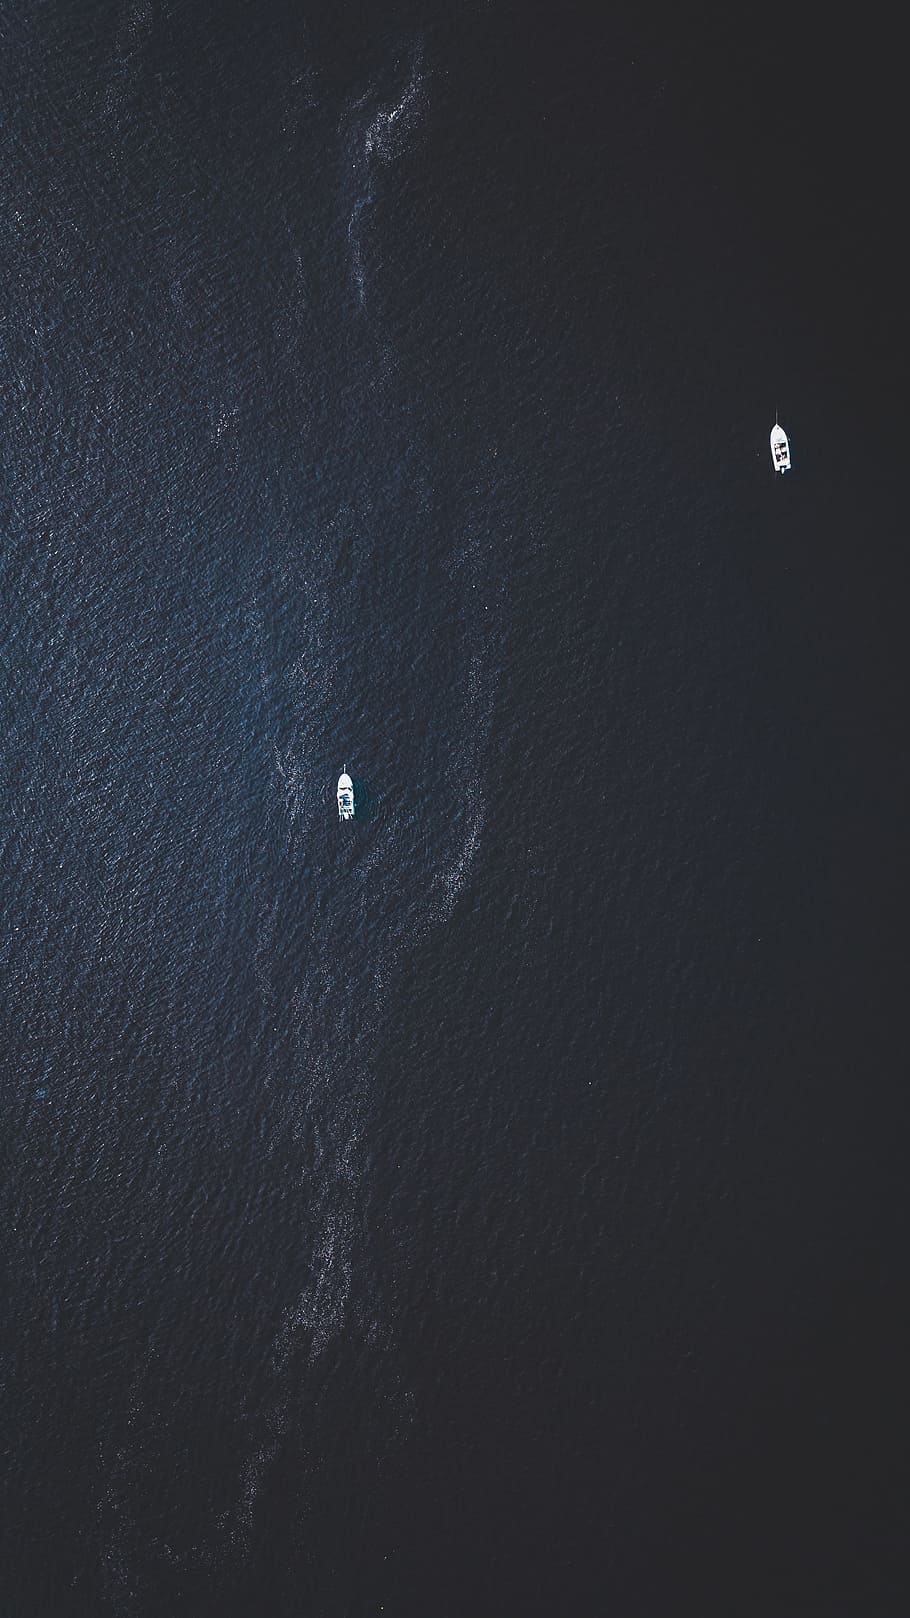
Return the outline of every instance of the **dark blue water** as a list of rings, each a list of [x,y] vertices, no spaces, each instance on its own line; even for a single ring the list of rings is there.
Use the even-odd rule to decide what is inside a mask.
[[[2,22],[0,1053],[3,1101],[2,1608],[15,1616],[661,1614],[897,1615],[906,1611],[898,1402],[906,1344],[899,1331],[905,757],[897,702],[901,536],[888,213],[890,104],[844,107],[842,73],[869,89],[849,37],[758,39],[727,27],[672,36],[585,16],[473,4],[463,10],[15,3]],[[793,476],[773,478],[766,437],[777,412],[792,439]],[[358,783],[358,819],[339,827],[333,789],[345,765]]]

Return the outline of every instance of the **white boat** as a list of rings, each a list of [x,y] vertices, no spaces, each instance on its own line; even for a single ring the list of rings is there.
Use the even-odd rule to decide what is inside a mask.
[[[353,782],[346,770],[340,776],[338,780],[337,793],[338,812],[340,820],[350,820],[354,818],[354,803]]]
[[[772,461],[775,471],[783,473],[791,469],[790,449],[787,435],[779,423],[775,423],[770,435],[770,444]]]

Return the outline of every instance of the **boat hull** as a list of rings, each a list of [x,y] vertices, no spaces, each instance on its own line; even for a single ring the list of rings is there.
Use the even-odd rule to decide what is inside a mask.
[[[777,422],[770,433],[770,446],[772,462],[775,471],[781,474],[791,469],[789,442],[786,434],[781,426]]]
[[[338,780],[337,795],[338,812],[340,820],[350,820],[354,818],[355,807],[354,803],[353,782],[347,772],[343,772]]]

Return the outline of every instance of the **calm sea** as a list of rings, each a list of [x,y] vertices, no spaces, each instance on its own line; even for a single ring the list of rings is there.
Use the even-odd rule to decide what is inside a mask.
[[[212,0],[9,1],[0,28],[0,1078],[3,1101],[0,1610],[11,1618],[560,1617],[894,1617],[907,1611],[897,1399],[907,1346],[899,1331],[905,754],[897,692],[902,514],[892,359],[888,91],[858,119],[869,76],[849,34],[775,42],[770,22],[662,34],[567,8],[212,4]],[[776,480],[767,449],[775,414],[790,433],[794,471]],[[333,792],[345,766],[358,787],[355,823],[339,826]]]

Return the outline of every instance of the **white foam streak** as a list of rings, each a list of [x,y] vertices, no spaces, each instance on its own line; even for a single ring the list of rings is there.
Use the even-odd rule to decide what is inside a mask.
[[[413,52],[408,83],[394,103],[378,107],[364,129],[359,117],[362,107],[375,99],[374,91],[363,95],[353,104],[345,120],[352,130],[352,146],[351,167],[358,189],[350,209],[347,228],[352,276],[361,308],[366,306],[366,280],[362,234],[362,217],[374,199],[373,173],[375,161],[387,167],[400,158],[425,109],[426,97],[421,48],[417,46]]]
[[[424,108],[423,79],[420,70],[420,55],[418,51],[413,60],[409,82],[399,100],[390,107],[379,108],[365,132],[364,150],[368,161],[376,154],[386,165],[400,155],[404,139],[414,128]]]

